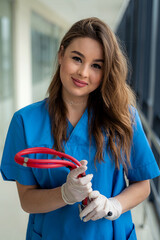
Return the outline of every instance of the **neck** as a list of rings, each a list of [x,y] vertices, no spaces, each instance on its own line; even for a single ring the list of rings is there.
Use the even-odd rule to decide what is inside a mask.
[[[87,101],[72,101],[66,100],[64,101],[67,108],[67,117],[69,121],[70,121],[73,126],[76,126],[77,122],[79,121],[85,110],[87,106]]]
[[[74,108],[74,107],[78,108],[76,107],[81,108],[81,107],[83,108],[87,106],[88,98],[88,96],[78,97],[74,97],[67,94],[63,92],[62,91],[62,96],[64,103],[68,106],[66,107],[71,106]]]
[[[71,106],[85,105],[86,105],[86,100],[84,101],[74,101],[67,99],[65,99],[65,103]]]

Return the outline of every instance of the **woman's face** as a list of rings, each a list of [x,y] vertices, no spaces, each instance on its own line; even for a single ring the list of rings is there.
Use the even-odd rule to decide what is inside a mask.
[[[64,52],[63,49],[63,45],[59,54],[60,76],[62,84],[62,91],[63,97],[70,100],[87,99],[89,94],[93,91],[98,88],[101,82],[103,75],[103,65],[104,61],[103,56],[103,49],[101,44],[97,41],[87,37],[83,38],[78,38],[74,39]]]

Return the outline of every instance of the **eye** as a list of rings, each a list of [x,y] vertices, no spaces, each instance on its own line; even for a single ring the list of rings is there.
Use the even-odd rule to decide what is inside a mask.
[[[102,69],[101,65],[97,64],[93,64],[92,66],[96,69]]]
[[[79,57],[75,56],[71,58],[77,62],[80,62],[81,64],[82,61]]]

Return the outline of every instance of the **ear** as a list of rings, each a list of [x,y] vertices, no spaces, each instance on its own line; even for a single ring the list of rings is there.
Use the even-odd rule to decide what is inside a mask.
[[[63,58],[64,54],[64,46],[62,45],[61,44],[60,49],[58,53],[58,62],[60,66],[61,64],[61,62]]]

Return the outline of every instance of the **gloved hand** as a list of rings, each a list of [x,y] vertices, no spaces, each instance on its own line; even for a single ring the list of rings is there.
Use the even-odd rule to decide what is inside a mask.
[[[117,219],[121,214],[122,212],[122,207],[119,201],[115,198],[107,198],[103,195],[102,195],[97,191],[92,191],[89,195],[90,202],[84,209],[80,214],[81,221],[83,217],[86,217],[82,220],[85,222],[86,222],[90,220],[97,220],[102,218],[105,217],[106,219],[113,220]]]
[[[68,174],[66,183],[63,184],[61,188],[61,191],[62,197],[65,203],[70,204],[70,205],[76,203],[74,202],[79,202],[85,199],[89,194],[92,190],[92,185],[91,181],[93,177],[93,175],[91,174],[89,174],[83,177],[79,178],[78,177],[79,175],[83,173],[87,170],[87,166],[86,166],[88,162],[85,160],[83,160],[79,162],[83,165],[79,167],[75,169],[74,169]]]

